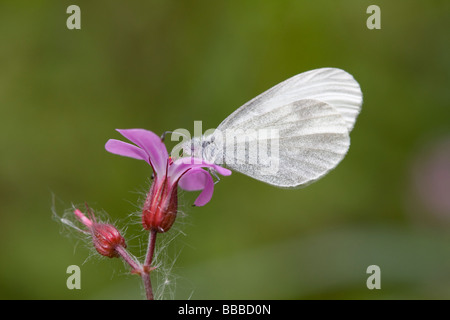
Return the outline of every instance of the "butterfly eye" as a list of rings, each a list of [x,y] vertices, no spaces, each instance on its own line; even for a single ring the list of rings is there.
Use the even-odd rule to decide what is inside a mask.
[[[208,145],[212,143],[212,141],[203,141],[202,144],[202,148],[206,148]]]

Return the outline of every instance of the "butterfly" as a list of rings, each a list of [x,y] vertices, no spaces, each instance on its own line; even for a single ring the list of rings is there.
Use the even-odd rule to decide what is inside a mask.
[[[274,186],[285,188],[303,187],[321,178],[338,165],[348,151],[350,144],[350,135],[362,105],[362,93],[358,82],[346,71],[336,68],[320,68],[296,75],[274,86],[246,103],[229,115],[212,133],[186,141],[182,145],[183,154],[228,167],[233,170]]]

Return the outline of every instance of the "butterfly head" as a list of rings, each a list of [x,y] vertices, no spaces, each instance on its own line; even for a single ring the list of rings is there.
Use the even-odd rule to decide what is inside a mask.
[[[215,159],[216,147],[214,143],[214,137],[195,137],[189,141],[184,144],[182,148],[183,152],[183,156],[188,156],[204,160],[213,163]]]

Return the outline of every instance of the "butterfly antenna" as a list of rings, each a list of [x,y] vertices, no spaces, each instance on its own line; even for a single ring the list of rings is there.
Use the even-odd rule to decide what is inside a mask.
[[[164,142],[165,138],[168,133],[172,133],[171,134],[174,132],[170,131],[167,131],[163,132],[163,133],[160,137],[162,142]]]

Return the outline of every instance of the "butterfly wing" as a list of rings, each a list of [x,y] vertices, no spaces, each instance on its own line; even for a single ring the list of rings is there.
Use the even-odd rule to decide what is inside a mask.
[[[350,74],[343,70],[335,68],[320,68],[299,74],[288,79],[271,88],[248,102],[239,108],[228,117],[219,125],[217,129],[223,130],[231,128],[245,127],[245,122],[278,108],[303,99],[310,99],[322,101],[334,107],[341,114],[345,121],[348,131],[351,131],[361,108],[362,102],[362,93],[359,84]]]
[[[349,147],[350,143],[347,123],[341,113],[334,107],[324,102],[310,99],[302,99],[254,116],[241,123],[243,127],[238,126],[222,131],[217,130],[213,135],[214,147],[222,152],[217,153],[216,158],[217,162],[224,163],[233,170],[240,172],[256,179],[279,187],[290,188],[304,186],[320,178],[336,166],[344,157]]]

